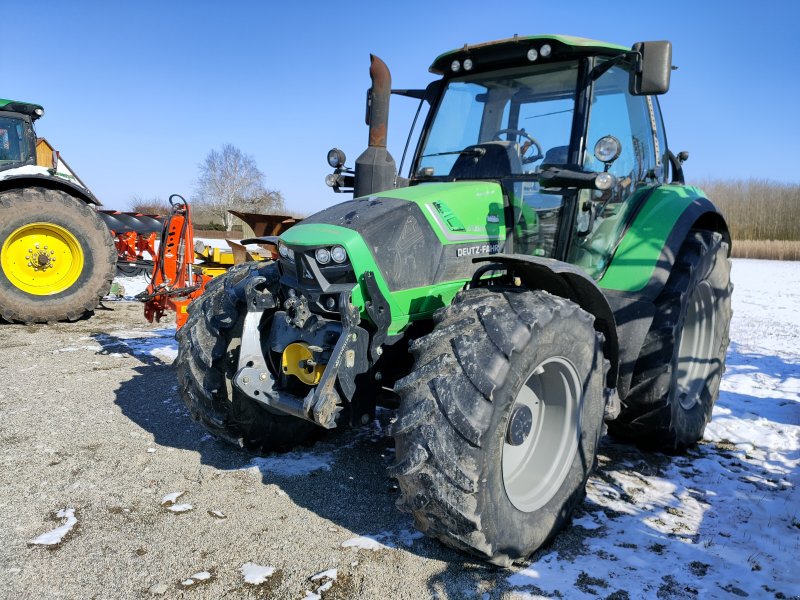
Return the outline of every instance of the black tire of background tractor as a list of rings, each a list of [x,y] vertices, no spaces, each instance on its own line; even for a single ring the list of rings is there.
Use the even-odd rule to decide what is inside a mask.
[[[66,290],[56,294],[39,296],[27,293],[14,286],[0,268],[0,316],[7,321],[27,324],[62,321],[75,321],[92,313],[102,298],[108,293],[115,273],[116,251],[110,232],[95,210],[84,202],[63,191],[36,187],[31,187],[0,192],[0,247],[14,231],[25,225],[38,222],[51,223],[67,229],[77,240],[83,253],[84,267],[76,282]]]
[[[673,269],[663,290],[656,300],[655,316],[634,369],[629,393],[623,402],[622,411],[617,419],[609,423],[609,432],[623,440],[635,442],[644,447],[671,452],[681,452],[701,440],[718,395],[721,377],[724,372],[726,353],[729,342],[729,326],[732,314],[731,305],[730,261],[728,255],[728,245],[718,233],[692,230],[680,250]],[[684,336],[703,328],[703,322],[707,325],[711,338],[707,346],[707,356],[695,357],[709,364],[708,377],[690,388],[688,396],[683,396],[677,383],[680,375],[679,364],[686,364],[688,356],[681,356],[681,342]],[[703,289],[712,297],[706,320],[687,326],[687,314],[698,312],[692,308],[692,297],[701,299]]]
[[[193,419],[197,420],[213,434],[235,445],[256,453],[287,450],[299,445],[306,445],[319,435],[321,428],[310,422],[294,417],[271,412],[232,386],[232,378],[237,370],[241,332],[245,316],[244,300],[232,288],[248,277],[263,276],[267,278],[267,290],[276,285],[278,280],[277,264],[260,262],[239,265],[210,281],[202,295],[189,306],[189,316],[186,323],[178,332],[179,352],[176,363],[181,393]]]
[[[593,317],[572,302],[540,291],[496,291],[477,289],[459,293],[453,304],[434,313],[434,332],[411,343],[410,350],[416,359],[413,371],[395,385],[402,399],[398,418],[391,428],[396,442],[396,462],[388,472],[399,481],[401,496],[397,507],[414,516],[416,526],[427,535],[502,566],[525,557],[547,542],[567,523],[573,510],[585,495],[585,484],[595,462],[597,444],[602,431],[604,404],[604,382],[608,364],[602,354],[602,336],[593,329]],[[503,457],[508,422],[520,390],[542,362],[562,356],[575,367],[576,415],[574,454],[565,454],[561,477],[551,477],[552,492],[542,497],[542,505],[523,512],[513,504],[504,482]],[[534,469],[542,468],[540,446],[536,446]]]

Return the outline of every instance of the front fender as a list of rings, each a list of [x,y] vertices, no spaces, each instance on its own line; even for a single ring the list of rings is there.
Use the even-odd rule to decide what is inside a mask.
[[[616,388],[619,367],[619,346],[613,310],[603,292],[591,278],[581,269],[571,264],[547,258],[517,254],[500,255],[478,258],[472,262],[486,262],[498,265],[512,271],[513,275],[520,278],[523,287],[534,290],[541,290],[571,300],[595,317],[595,329],[604,335],[604,356],[610,363],[610,369],[607,376],[607,387]]]

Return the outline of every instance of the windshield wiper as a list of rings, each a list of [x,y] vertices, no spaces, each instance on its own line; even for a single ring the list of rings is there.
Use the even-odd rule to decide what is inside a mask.
[[[486,153],[486,149],[479,147],[472,147],[461,150],[455,151],[451,151],[429,154],[422,155],[422,157],[432,157],[450,155],[458,154],[463,155],[484,156]]]

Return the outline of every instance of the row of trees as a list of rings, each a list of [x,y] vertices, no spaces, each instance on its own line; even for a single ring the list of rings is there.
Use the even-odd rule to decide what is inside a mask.
[[[226,231],[230,231],[234,223],[234,218],[228,210],[265,214],[285,212],[284,199],[280,191],[266,188],[265,175],[257,166],[254,158],[231,144],[224,144],[220,150],[211,150],[199,167],[199,176],[197,181],[194,199],[192,204],[196,214],[203,214],[217,222],[221,223]],[[149,214],[166,214],[169,209],[168,203],[162,199],[156,198],[147,200],[135,197],[132,202],[132,209],[138,212]]]

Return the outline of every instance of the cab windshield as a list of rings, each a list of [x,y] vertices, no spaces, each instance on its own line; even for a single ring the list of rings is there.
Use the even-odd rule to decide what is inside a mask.
[[[18,118],[7,116],[0,116],[0,168],[7,168],[14,165],[27,163],[35,161],[35,141],[32,128],[29,122],[23,118]]]
[[[496,149],[508,154],[509,160],[498,161],[496,173],[484,172],[478,178],[501,177],[534,173],[541,164],[563,164],[567,162],[578,77],[578,61],[571,61],[510,69],[454,78],[449,81],[439,103],[415,166],[415,176],[423,178],[468,178],[459,174],[464,149],[472,145],[490,142],[501,142]]]

